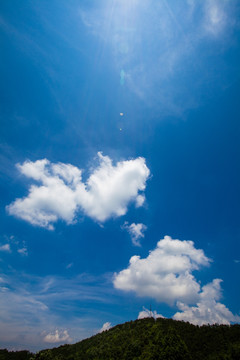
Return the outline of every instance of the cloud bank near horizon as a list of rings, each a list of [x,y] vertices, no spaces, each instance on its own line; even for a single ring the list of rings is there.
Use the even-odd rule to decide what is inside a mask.
[[[77,167],[70,164],[59,163],[55,164],[46,159],[38,160],[34,162],[26,161],[22,165],[17,163],[17,167],[21,174],[41,184],[39,185],[31,185],[28,196],[23,198],[19,198],[6,207],[8,213],[28,222],[32,224],[52,230],[54,228],[53,224],[59,220],[63,220],[68,224],[73,224],[76,220],[78,211],[98,222],[104,222],[112,217],[118,217],[126,214],[128,207],[131,202],[135,202],[136,207],[142,206],[144,197],[142,193],[145,189],[147,180],[150,174],[148,167],[146,166],[145,159],[140,157],[132,160],[120,161],[115,165],[112,164],[112,160],[107,156],[103,156],[101,152],[98,152],[99,165],[93,169],[85,184],[82,179],[82,171]]]
[[[149,1],[147,7],[145,2],[135,1],[131,3],[117,0],[110,12],[105,2],[101,2],[96,8],[87,9],[83,7],[79,10],[79,17],[86,30],[94,37],[100,40],[109,50],[116,68],[120,75],[120,83],[128,88],[133,93],[144,102],[147,107],[154,108],[157,113],[160,111],[180,116],[187,110],[195,107],[201,103],[201,94],[204,90],[206,82],[206,74],[202,73],[201,80],[199,76],[205,58],[199,58],[198,53],[202,51],[202,43],[209,42],[215,49],[215,55],[221,49],[229,46],[229,35],[239,26],[237,15],[238,5],[235,1],[205,0],[200,2],[189,0],[173,4],[166,1],[159,2]],[[225,80],[216,79],[217,66],[215,62],[215,68],[208,76],[208,82],[217,89]],[[195,79],[190,86],[184,86],[188,72]],[[158,34],[159,47],[152,46],[154,35]],[[122,27],[123,22],[133,24],[128,27]],[[144,18],[144,28],[141,24],[140,18]],[[144,51],[146,42],[148,45],[148,51]]]

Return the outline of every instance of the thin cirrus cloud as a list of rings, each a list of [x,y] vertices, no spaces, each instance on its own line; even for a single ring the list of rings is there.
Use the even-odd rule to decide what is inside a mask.
[[[35,181],[40,183],[40,185],[31,185],[28,196],[26,197],[17,199],[12,203],[6,207],[8,213],[26,221],[32,224],[52,230],[54,223],[61,219],[69,225],[75,221],[79,211],[96,221],[103,222],[112,217],[116,217],[124,215],[127,211],[128,206],[130,202],[135,202],[137,208],[143,203],[143,194],[141,194],[145,189],[150,172],[145,163],[145,159],[140,157],[132,160],[121,161],[114,165],[108,156],[103,156],[101,152],[98,152],[99,166],[94,169],[85,183],[82,180],[82,170],[70,164],[56,163],[51,163],[48,159],[38,160],[34,162],[26,161],[21,165],[17,165],[18,170],[27,177]]]
[[[129,225],[130,224],[127,221],[123,224],[122,228],[127,230],[131,237],[133,245],[137,246],[141,246],[140,240],[143,238],[144,238],[144,231],[146,231],[147,227],[147,226],[141,223],[133,223]]]
[[[181,300],[190,303],[198,299],[200,289],[200,285],[192,274],[192,270],[198,270],[200,266],[205,266],[209,265],[210,261],[205,255],[203,251],[195,248],[193,241],[187,241],[173,240],[170,236],[166,236],[157,243],[157,247],[145,258],[141,259],[140,256],[132,256],[130,260],[128,268],[121,271],[117,274],[115,274],[114,283],[115,288],[126,291],[132,291],[141,297],[151,297],[160,302],[164,302],[172,305],[177,300]]]
[[[229,28],[236,24],[234,24],[234,18],[233,13],[231,17],[231,10],[230,5],[228,2],[217,0],[207,0],[206,2],[205,0],[204,13],[204,27],[206,32],[211,34],[215,36],[219,36],[227,27]]]
[[[95,9],[79,9],[79,16],[86,30],[103,42],[109,49],[118,74],[120,84],[126,86],[148,106],[158,111],[180,115],[189,108],[195,108],[201,100],[201,94],[204,90],[206,74],[201,72],[204,59],[199,57],[203,41],[211,41],[214,46],[220,42],[222,46],[229,46],[228,36],[234,27],[238,27],[237,16],[238,12],[236,2],[232,1],[213,0],[174,2],[165,1],[157,2],[151,0],[147,3],[140,1],[128,2],[130,1],[114,1],[113,7],[109,8],[106,2],[100,2]],[[206,76],[209,83],[215,82],[218,89],[221,79],[216,82],[216,75],[219,70],[217,64],[212,72]],[[194,76],[194,80],[190,86],[184,86],[187,76]],[[151,40],[158,33],[158,48]],[[199,80],[199,73],[201,73],[204,80]],[[148,44],[148,51],[144,51],[146,43]],[[144,19],[144,27],[143,27],[140,19]]]
[[[99,304],[107,304],[110,302],[112,291],[109,287],[105,277],[94,277],[85,273],[77,276],[65,277],[51,276],[43,277],[33,276],[29,274],[19,273],[14,271],[7,274],[1,274],[0,281],[0,336],[2,346],[7,347],[11,344],[11,349],[17,348],[22,349],[27,348],[32,351],[37,351],[47,346],[45,342],[52,343],[57,343],[75,342],[92,335],[99,325],[97,318],[99,314]],[[86,310],[86,303],[90,303],[97,305],[95,309]],[[63,330],[66,330],[73,341],[65,339]],[[80,313],[84,315],[79,317]]]

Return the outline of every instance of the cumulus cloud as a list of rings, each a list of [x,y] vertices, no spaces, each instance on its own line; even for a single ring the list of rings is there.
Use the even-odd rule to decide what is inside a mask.
[[[157,247],[145,258],[141,259],[139,255],[131,257],[128,268],[121,271],[114,276],[114,284],[115,288],[126,291],[132,291],[141,297],[150,297],[155,299],[160,302],[171,304],[178,300],[188,303],[193,303],[199,299],[200,285],[192,274],[192,270],[198,270],[201,266],[205,266],[209,265],[210,259],[207,258],[202,249],[195,249],[193,241],[187,241],[173,240],[170,236],[166,236],[157,243]]]
[[[182,320],[187,321],[195,325],[212,324],[218,323],[219,324],[229,324],[232,322],[240,322],[240,317],[236,315],[233,315],[231,311],[223,304],[217,301],[221,298],[221,279],[214,279],[212,282],[202,287],[202,291],[200,294],[200,300],[196,306],[191,307],[183,303],[179,302],[177,304],[178,308],[183,312],[177,312],[173,317],[173,319],[178,320]]]
[[[62,331],[56,330],[55,333],[51,333],[47,334],[44,338],[44,341],[48,343],[54,343],[67,342],[71,342],[72,339],[70,337],[67,330]]]
[[[149,310],[144,307],[143,306],[143,311],[139,312],[138,319],[151,318],[157,319],[158,318],[164,318],[164,316],[160,314],[158,314],[156,310],[152,311],[153,310]]]
[[[145,159],[140,157],[132,160],[121,161],[114,165],[108,156],[104,156],[99,151],[98,155],[99,161],[99,166],[94,169],[85,183],[82,180],[82,170],[70,164],[59,163],[55,164],[46,159],[34,161],[25,161],[22,165],[18,164],[17,167],[22,174],[40,183],[40,185],[32,185],[29,190],[29,193],[27,197],[17,199],[7,207],[8,213],[29,222],[33,225],[37,225],[51,230],[55,222],[60,219],[69,224],[73,223],[76,219],[77,212],[81,211],[86,215],[102,223],[111,217],[117,217],[123,215],[127,212],[127,208],[130,202],[135,202],[137,206],[142,205],[144,197],[139,192],[144,192],[146,185],[146,181],[149,176],[150,172],[145,163]]]
[[[144,237],[144,232],[147,228],[144,224],[140,223],[137,224],[133,223],[130,225],[129,226],[128,222],[125,222],[122,227],[122,228],[127,230],[131,237],[133,245],[137,246],[141,246],[140,241],[140,239]]]
[[[101,332],[109,330],[112,326],[110,322],[105,322],[107,323],[104,323],[102,327],[99,331],[100,334]]]
[[[9,252],[11,252],[11,249],[9,244],[5,244],[0,246],[0,251]]]

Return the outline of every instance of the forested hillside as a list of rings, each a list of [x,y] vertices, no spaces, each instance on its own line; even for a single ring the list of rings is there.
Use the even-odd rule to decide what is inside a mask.
[[[15,351],[9,351],[6,349],[0,349],[0,360],[29,360],[34,356],[28,351],[19,351],[13,352]]]
[[[31,359],[38,360],[101,360],[105,359],[114,360],[133,360],[137,359],[142,360],[158,359],[171,360],[189,359],[198,360],[209,359],[213,360],[226,359],[240,359],[240,325],[236,324],[231,326],[224,325],[202,326],[195,326],[188,323],[166,319],[159,319],[147,318],[145,319],[128,322],[124,324],[115,326],[114,328],[72,345],[65,345],[57,348],[41,351],[31,357]],[[13,357],[13,352],[11,357],[5,353],[5,358],[2,350],[0,357],[1,360],[10,359],[22,359],[20,352],[18,357]]]

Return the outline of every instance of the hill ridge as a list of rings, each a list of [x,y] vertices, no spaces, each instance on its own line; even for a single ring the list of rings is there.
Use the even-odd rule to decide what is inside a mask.
[[[35,354],[28,353],[25,359],[38,360],[135,360],[176,360],[187,359],[199,360],[206,359],[210,360],[225,359],[240,359],[240,324],[228,325],[204,325],[200,326],[181,321],[177,321],[172,319],[161,319],[146,318],[140,320],[130,321],[115,326],[110,329],[97,334],[74,344],[61,345],[52,349],[42,350]],[[2,357],[0,351],[0,360],[4,360],[23,359],[22,357]]]

